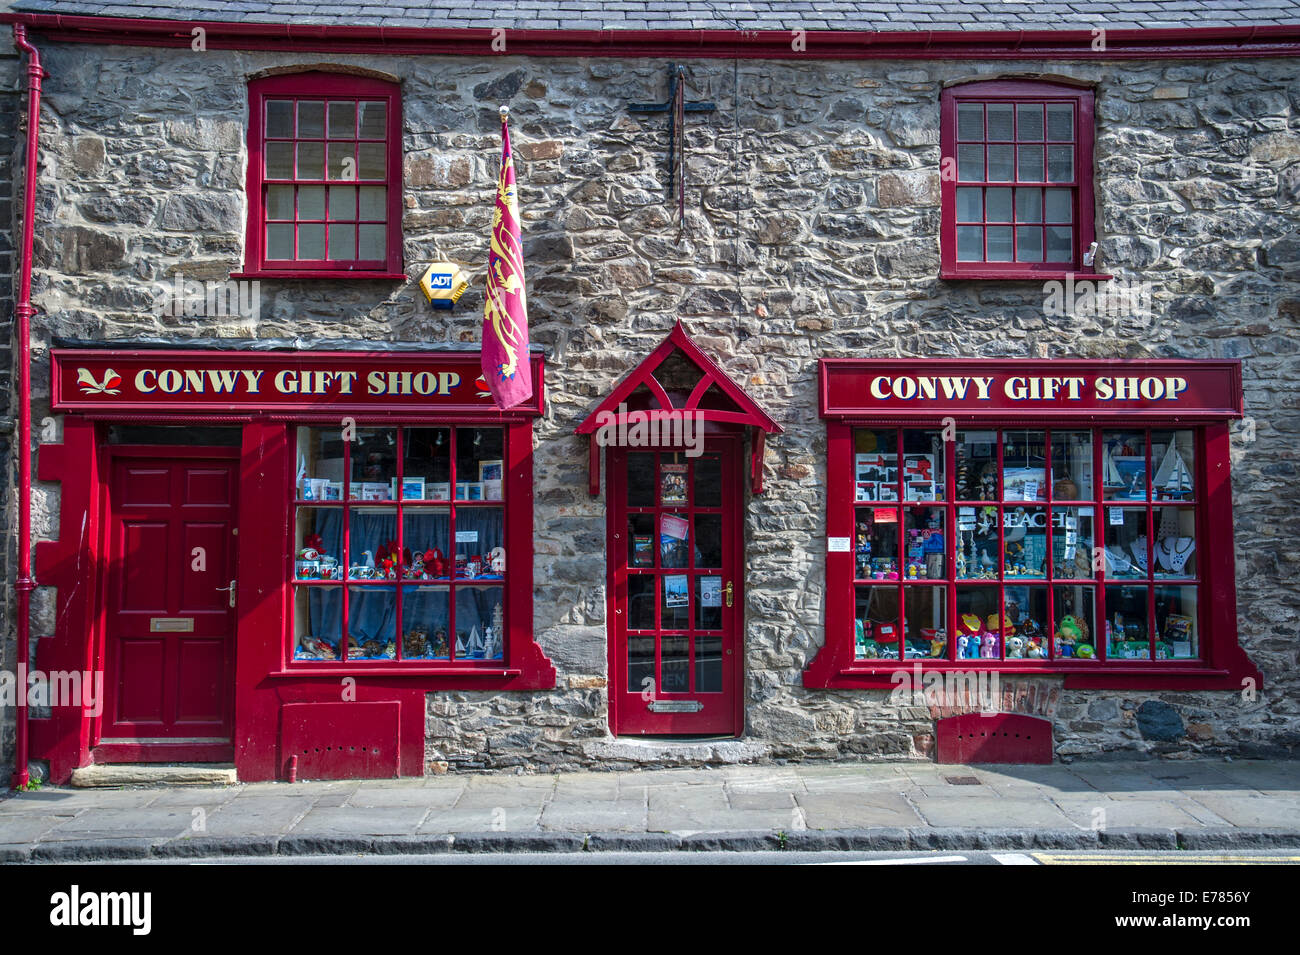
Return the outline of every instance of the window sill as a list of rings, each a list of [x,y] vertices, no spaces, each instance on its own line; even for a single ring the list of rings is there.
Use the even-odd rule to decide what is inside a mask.
[[[350,665],[346,664],[289,666],[267,674],[270,679],[291,679],[303,677],[338,676],[380,676],[385,678],[400,677],[447,677],[473,679],[489,679],[516,678],[523,675],[523,670],[513,667],[472,665],[460,666],[441,666],[407,665],[393,661],[385,665]]]
[[[1069,271],[1017,272],[973,269],[969,271],[940,270],[940,279],[946,281],[964,281],[962,280],[1020,282],[1065,281],[1069,279],[1092,281],[1109,281],[1114,277],[1109,274],[1097,273],[1089,270]]]
[[[803,687],[813,689],[892,689],[907,685],[917,673],[953,673],[972,674],[978,678],[996,673],[998,679],[1013,676],[1063,678],[1065,689],[1231,690],[1241,692],[1244,678],[1254,679],[1257,690],[1262,686],[1258,670],[1215,669],[1198,660],[1182,667],[1165,660],[1151,667],[1102,663],[1042,666],[1006,663],[981,667],[962,666],[962,661],[947,661],[941,665],[917,666],[923,661],[917,661],[889,666],[848,666],[815,676],[808,671],[804,672]]]
[[[303,280],[301,279],[396,281],[408,281],[408,276],[402,272],[375,272],[355,270],[325,270],[319,271],[286,269],[284,270],[255,270],[232,272],[229,277],[233,280]]]

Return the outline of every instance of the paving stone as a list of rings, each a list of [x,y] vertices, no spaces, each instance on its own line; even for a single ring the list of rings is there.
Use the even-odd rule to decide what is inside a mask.
[[[1300,796],[1287,797],[1245,796],[1223,796],[1201,793],[1188,793],[1191,798],[1234,826],[1257,829],[1300,829]]]
[[[914,800],[917,810],[928,824],[935,827],[1034,827],[1065,828],[1071,824],[1063,812],[1046,799],[989,796],[981,799],[965,798],[958,800],[942,797],[921,797]]]
[[[63,819],[43,836],[43,841],[94,840],[120,838],[171,838],[190,831],[193,818],[191,813],[168,809],[157,811],[146,809],[89,809],[73,818]]]
[[[432,789],[428,787],[409,787],[397,789],[376,789],[363,786],[349,796],[345,805],[352,808],[421,807],[432,809],[448,809],[454,806],[462,794],[461,789]]]
[[[298,836],[344,833],[362,836],[414,834],[429,813],[426,807],[388,806],[381,812],[349,807],[314,808],[290,830],[289,835]]]
[[[1138,827],[1175,829],[1202,825],[1200,820],[1179,803],[1160,800],[1118,800],[1081,796],[1057,796],[1052,799],[1073,823],[1084,828],[1103,827],[1131,828]]]
[[[537,829],[541,812],[540,807],[536,809],[513,807],[494,807],[500,809],[499,813],[483,808],[468,809],[456,808],[430,812],[417,831],[421,834],[476,832],[499,830],[509,832],[531,831]]]
[[[297,819],[311,808],[311,799],[284,796],[242,795],[208,814],[205,823],[207,834],[213,836],[242,835],[278,835],[288,831]]]
[[[907,828],[924,823],[904,797],[893,794],[875,793],[845,797],[826,793],[797,794],[796,800],[803,813],[803,820],[807,828],[837,830],[888,827]]]

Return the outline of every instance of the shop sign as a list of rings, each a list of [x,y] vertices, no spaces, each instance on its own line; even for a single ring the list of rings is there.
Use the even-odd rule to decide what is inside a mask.
[[[495,406],[481,375],[478,353],[415,353],[182,351],[147,351],[53,350],[53,407],[56,411],[256,413],[261,412],[399,412],[421,414],[469,410],[495,413]],[[532,400],[518,410],[539,415],[542,399],[540,387]],[[534,380],[541,382],[541,356],[533,355]]]
[[[824,359],[820,362],[821,414],[826,417],[855,417],[864,415],[892,419],[934,419],[941,416],[1013,418],[1038,415],[1054,417],[1115,415],[1168,419],[1240,417],[1242,410],[1240,363],[1233,361],[1101,361],[1067,360],[1035,361],[1008,359],[974,361],[943,359],[924,360]]]

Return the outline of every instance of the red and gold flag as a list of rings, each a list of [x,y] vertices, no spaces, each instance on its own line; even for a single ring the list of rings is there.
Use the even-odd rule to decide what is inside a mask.
[[[501,111],[503,151],[489,255],[481,352],[483,375],[497,407],[506,410],[532,397],[533,391],[529,358],[529,345],[521,238],[515,175],[507,125],[508,112],[504,106]]]

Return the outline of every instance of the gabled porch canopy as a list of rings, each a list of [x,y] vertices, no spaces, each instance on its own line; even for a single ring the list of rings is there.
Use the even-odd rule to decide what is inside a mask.
[[[603,427],[626,426],[634,413],[637,421],[648,421],[680,419],[683,415],[694,415],[701,421],[724,427],[755,427],[751,458],[751,486],[754,493],[763,493],[762,470],[765,435],[783,431],[757,404],[702,351],[678,321],[666,339],[618,384],[575,430],[579,434],[591,434],[589,465],[589,492],[598,497],[600,482],[600,446],[594,434]]]

